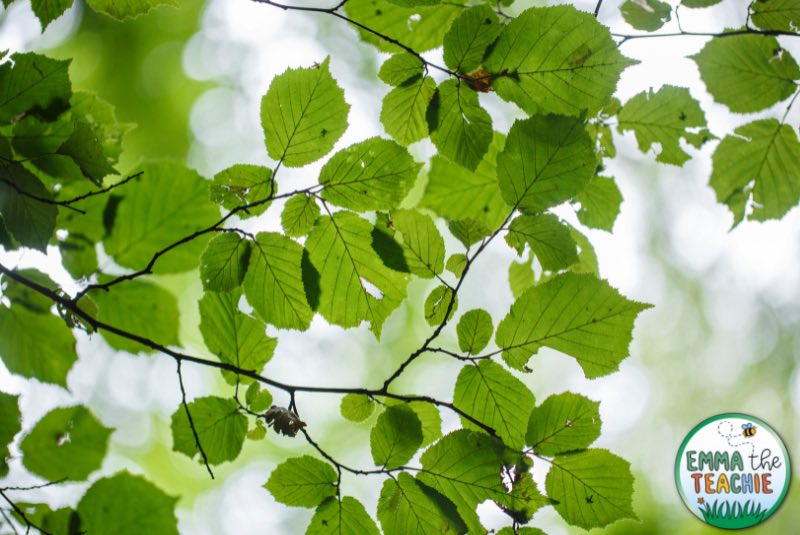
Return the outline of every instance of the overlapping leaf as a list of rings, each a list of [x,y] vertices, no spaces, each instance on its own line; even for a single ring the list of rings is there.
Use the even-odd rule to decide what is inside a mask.
[[[314,508],[328,498],[335,496],[336,492],[337,474],[333,467],[329,464],[310,456],[306,455],[301,457],[290,458],[282,463],[274,470],[265,486],[277,501],[287,505]]]
[[[551,456],[562,453],[584,449],[591,445],[600,435],[601,421],[599,413],[599,403],[580,395],[569,392],[560,393],[549,397],[531,413],[527,428],[526,443],[534,448],[534,451],[540,455]]]
[[[439,85],[427,110],[427,116],[431,140],[442,155],[467,168],[473,170],[478,166],[488,149],[493,137],[492,122],[491,116],[479,104],[477,94],[465,85],[453,80],[448,80]]]
[[[487,5],[479,5],[465,10],[453,22],[444,37],[444,61],[447,66],[456,71],[468,73],[478,68],[482,62],[487,50],[501,32],[502,28],[495,12]]]
[[[141,165],[142,176],[126,185],[123,197],[116,209],[111,232],[104,242],[105,251],[119,264],[130,269],[143,269],[155,253],[197,231],[209,227],[219,219],[219,209],[209,200],[208,182],[195,172],[175,162],[163,161]],[[169,251],[160,257],[155,267],[155,272],[172,273],[190,270],[198,265],[200,256],[208,240],[208,236],[202,236]]]
[[[775,37],[756,35],[735,35],[710,40],[700,52],[690,57],[697,63],[701,77],[707,88],[716,101],[725,105],[733,112],[742,113],[756,112],[767,108],[789,97],[796,91],[797,81],[800,77],[800,68],[789,52],[782,49]]]
[[[432,78],[428,76],[412,79],[390,91],[384,98],[380,118],[386,132],[399,143],[405,146],[427,137],[429,130],[426,114],[427,109],[436,89],[436,84]]]
[[[386,479],[380,494],[377,514],[385,535],[424,535],[432,533],[466,533],[466,527],[452,503],[435,490],[421,483],[405,472],[401,472],[396,479]]]
[[[294,241],[280,234],[263,232],[258,234],[251,246],[252,251],[248,270],[245,276],[243,287],[249,303],[264,321],[279,328],[304,330],[308,328],[313,314],[306,297],[301,268],[303,248]]]
[[[550,115],[546,116],[534,116],[528,119],[515,122],[509,133],[504,150],[497,156],[497,174],[503,198],[508,204],[529,212],[539,212],[565,201],[580,192],[594,174],[596,161],[593,143],[583,127],[583,121],[577,118]]]
[[[423,438],[421,424],[415,412],[408,405],[403,404],[388,407],[378,418],[370,436],[370,441],[372,456],[376,465],[389,469],[397,468],[402,466],[411,459],[421,445]]]
[[[383,323],[391,312],[401,303],[405,296],[408,277],[387,267],[371,246],[372,224],[350,212],[337,212],[332,216],[319,218],[307,239],[306,246],[311,262],[319,274],[320,294],[318,312],[331,323],[345,327],[356,327],[363,321],[370,322],[372,331],[379,337]]]
[[[554,508],[569,524],[578,526],[588,530],[595,527],[603,527],[622,518],[637,518],[632,507],[633,479],[628,462],[606,450],[595,449],[556,456],[546,479],[546,488],[548,496],[554,501]]]
[[[346,496],[340,500],[333,498],[329,498],[318,507],[305,535],[380,535],[377,526],[362,504],[354,498]]]
[[[184,454],[191,458],[199,454],[197,443],[198,438],[209,464],[215,465],[234,460],[238,456],[244,443],[247,426],[247,417],[242,414],[235,400],[212,396],[196,398],[188,404],[197,437],[196,439],[191,427],[185,409],[182,405],[177,407],[171,418],[171,427],[173,442],[173,450]]]
[[[8,122],[25,112],[35,108],[43,110],[55,106],[66,106],[71,96],[71,85],[68,74],[69,60],[57,60],[33,53],[18,53],[11,56],[13,62],[6,62],[0,65],[0,121]]]
[[[486,69],[495,76],[491,84],[501,97],[517,104],[529,114],[541,114],[554,113],[577,116],[585,110],[592,115],[606,104],[615,90],[621,72],[635,62],[621,55],[608,30],[593,15],[578,10],[572,6],[563,5],[550,7],[526,9],[506,25],[484,64]]]
[[[20,165],[10,165],[0,168],[0,215],[3,219],[7,231],[22,245],[45,251],[56,225],[57,209],[55,205],[48,203],[54,198],[50,192],[40,180]]]
[[[378,210],[387,210],[398,206],[411,188],[421,165],[415,162],[406,149],[392,141],[380,138],[371,138],[338,152],[326,163],[320,174],[320,182],[325,188],[322,193],[324,199],[334,204],[357,211]]]
[[[563,269],[578,261],[577,246],[571,235],[569,227],[564,224],[553,214],[541,214],[531,216],[525,215],[519,216],[512,221],[505,240],[521,255],[527,242],[530,246],[543,269],[550,271]]]
[[[503,351],[503,359],[513,367],[520,369],[524,367],[530,357],[538,351],[541,346],[547,346],[571,355],[578,361],[587,377],[594,378],[613,372],[627,355],[634,321],[639,312],[648,308],[648,305],[629,300],[622,296],[606,282],[588,274],[563,273],[543,284],[531,288],[516,300],[509,313],[499,324],[496,333],[496,343]]]
[[[238,207],[255,203],[260,203],[244,211],[240,211],[236,214],[243,219],[262,214],[271,205],[266,201],[275,193],[275,184],[272,176],[272,172],[269,168],[253,165],[237,164],[217,173],[209,187],[210,197],[213,202],[228,210],[232,210]]]
[[[442,273],[444,268],[445,246],[442,238],[432,219],[428,216],[412,210],[399,210],[392,213],[391,217],[392,225],[402,236],[403,240],[401,245],[406,266],[411,273],[424,278],[432,278]]]
[[[241,238],[235,233],[222,233],[211,240],[201,257],[200,273],[204,288],[213,291],[229,291],[239,286],[242,282],[249,263],[251,251],[250,242]]]
[[[493,429],[506,445],[515,449],[521,449],[525,443],[525,429],[535,402],[534,395],[523,383],[500,365],[489,360],[484,360],[474,366],[468,365],[463,367],[456,382],[454,396],[454,404],[471,416]],[[465,428],[476,428],[469,421],[461,420]]]
[[[624,18],[628,24],[637,29],[651,32],[659,29],[665,24],[671,20],[672,7],[668,3],[657,0],[628,0],[620,6],[620,10]]]
[[[800,2],[797,0],[755,0],[749,7],[752,11],[750,19],[756,26],[765,30],[773,30],[789,32],[796,32],[800,27]]]

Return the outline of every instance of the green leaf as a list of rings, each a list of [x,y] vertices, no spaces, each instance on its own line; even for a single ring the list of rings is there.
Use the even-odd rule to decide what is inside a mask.
[[[381,80],[387,84],[393,86],[398,86],[414,77],[422,75],[424,65],[420,59],[413,55],[407,52],[401,52],[392,56],[383,63],[379,71],[378,75]]]
[[[373,332],[379,339],[382,326],[387,317],[405,299],[408,277],[387,267],[371,246],[371,236],[373,227],[369,222],[349,212],[337,212],[332,216],[319,218],[305,242],[311,262],[320,275],[319,313],[329,322],[346,328],[358,326],[362,321],[369,321]]]
[[[599,413],[599,403],[591,400],[581,395],[570,392],[565,392],[560,394],[550,396],[531,413],[527,428],[526,444],[532,446],[537,454],[551,457],[555,455],[587,448],[600,436],[601,420]]]
[[[308,455],[300,457],[290,458],[279,465],[272,473],[268,481],[264,486],[278,502],[291,506],[298,506],[310,508],[316,507],[326,499],[336,495],[337,473],[331,465]]]
[[[690,8],[703,8],[712,6],[718,4],[723,0],[681,0],[681,5]]]
[[[392,141],[375,137],[355,144],[336,153],[321,170],[319,182],[326,188],[322,191],[322,197],[333,204],[358,211],[385,210],[397,207],[412,187],[421,166],[415,162],[406,149]]]
[[[320,209],[313,197],[309,195],[295,195],[287,201],[281,214],[281,221],[284,232],[288,237],[298,238],[307,235],[320,213]]]
[[[90,293],[91,298],[95,301],[99,309],[96,319],[128,332],[148,339],[165,346],[179,344],[179,309],[175,296],[166,290],[153,284],[136,280],[116,284],[111,291],[95,290]],[[114,349],[135,353],[142,352],[151,353],[155,351],[136,342],[101,329],[101,334]],[[100,281],[105,282],[107,278]]]
[[[344,396],[341,401],[340,410],[343,417],[353,422],[361,422],[365,420],[374,412],[375,406],[375,402],[366,395],[356,394],[351,393]]]
[[[409,408],[414,411],[421,424],[422,430],[422,442],[420,447],[424,447],[430,444],[442,436],[441,428],[442,424],[441,415],[436,405],[430,403],[417,401],[409,402],[391,398],[384,398],[383,403],[387,406],[394,406],[401,405]]]
[[[399,210],[391,213],[391,222],[393,226],[402,236],[403,240],[401,245],[405,261],[409,271],[417,276],[425,278],[432,278],[442,273],[444,268],[445,246],[441,235],[430,217],[413,210]]]
[[[692,97],[687,88],[664,85],[656,93],[651,90],[637,94],[623,106],[618,115],[618,128],[620,132],[631,130],[635,133],[639,148],[643,152],[649,151],[654,144],[660,144],[660,149],[655,161],[682,166],[691,156],[680,147],[681,138],[694,147],[699,148],[714,137],[706,128],[705,116],[698,102]]]
[[[34,504],[22,502],[16,502],[16,504],[24,513],[31,525],[36,525],[44,532],[54,535],[80,535],[85,532],[81,530],[80,518],[77,512],[73,509],[66,507],[58,509],[54,511],[46,504]],[[17,512],[12,510],[11,515],[25,526],[25,522]]]
[[[31,6],[34,13],[41,23],[42,30],[45,30],[50,23],[60,17],[72,4],[74,0],[31,0]]]
[[[440,325],[445,321],[445,317],[449,321],[457,309],[458,305],[458,297],[455,295],[455,302],[451,303],[453,300],[454,294],[451,288],[440,285],[435,288],[427,297],[424,305],[425,317],[426,321],[432,326]]]
[[[137,270],[144,268],[155,253],[199,230],[209,227],[219,219],[219,209],[208,200],[208,182],[195,172],[176,162],[163,161],[155,163],[146,163],[139,168],[143,175],[125,186],[124,196],[117,207],[111,232],[104,242],[105,251],[121,266]],[[160,258],[154,268],[157,273],[174,273],[187,271],[195,268],[209,238],[202,236],[169,251]]]
[[[33,53],[16,53],[11,56],[13,63],[7,61],[0,66],[0,122],[9,123],[18,116],[35,108],[44,110],[59,106],[66,106],[71,96],[71,85],[68,74],[69,60],[57,60]]]
[[[637,519],[632,507],[633,479],[628,462],[606,450],[596,449],[557,456],[553,461],[545,483],[547,495],[554,501],[554,508],[569,524],[588,529],[596,527],[603,527],[619,519],[626,518]]]
[[[33,312],[42,313],[48,313],[53,306],[53,302],[50,298],[27,286],[14,280],[4,275],[0,280],[0,288],[4,296],[15,305],[21,305]],[[36,269],[30,268],[25,269],[15,269],[14,273],[50,290],[55,291],[59,289],[58,285],[47,275]]]
[[[210,240],[200,259],[200,273],[204,289],[217,292],[231,290],[241,285],[248,267],[251,251],[250,242],[241,238],[234,232],[220,234],[211,240]]]
[[[97,143],[101,145],[103,157],[112,165],[117,163],[122,152],[122,141],[126,134],[136,126],[131,123],[118,123],[114,107],[94,94],[86,91],[75,91],[70,100],[72,116],[75,120],[79,120],[88,124],[94,132]]]
[[[576,214],[580,223],[588,227],[611,232],[620,210],[620,206],[623,200],[621,192],[612,178],[600,176],[594,176],[585,187],[573,200],[581,205]]]
[[[144,533],[163,535],[178,535],[177,520],[174,510],[177,498],[167,495],[157,487],[142,477],[132,475],[126,472],[119,472],[113,476],[97,480],[86,492],[77,507],[81,520],[81,527],[87,533],[125,535],[140,535]]]
[[[70,136],[58,149],[58,154],[69,156],[79,168],[83,176],[97,185],[101,185],[104,177],[108,175],[118,174],[106,155],[102,144],[104,132],[102,128],[81,119],[74,119],[73,124],[73,130]]]
[[[424,485],[405,472],[401,472],[396,479],[385,479],[378,502],[377,516],[386,535],[426,535],[436,533],[465,533],[467,529],[452,503],[436,491]]]
[[[752,209],[748,215],[749,219],[760,221],[782,218],[800,199],[800,168],[797,164],[800,158],[800,143],[794,130],[788,125],[782,124],[774,119],[765,119],[746,124],[736,129],[733,135],[726,136],[717,147],[713,155],[713,166],[710,181],[719,201],[726,204],[734,214],[734,225],[738,224],[745,216],[745,203],[752,203]]]
[[[529,255],[528,260],[521,262],[512,261],[509,266],[509,283],[512,294],[515,299],[519,298],[526,290],[535,284],[535,275],[532,266],[532,255]]]
[[[491,231],[481,220],[473,218],[468,218],[455,221],[450,221],[448,227],[454,237],[460,241],[467,249],[492,233]]]
[[[436,82],[428,75],[409,81],[403,85],[394,88],[384,97],[380,116],[380,120],[386,132],[399,143],[405,146],[418,141],[428,136],[428,124],[426,118],[426,111],[436,89]]]
[[[531,115],[551,113],[578,116],[585,110],[592,116],[608,102],[615,90],[621,71],[636,62],[621,55],[608,30],[592,14],[580,11],[573,6],[559,6],[527,9],[506,25],[484,64],[486,69],[496,75],[491,85],[503,99],[514,102]]]
[[[535,216],[521,215],[514,219],[511,223],[505,240],[521,255],[524,249],[525,243],[529,244],[539,262],[544,270],[555,271],[566,268],[578,261],[576,244],[570,233],[570,229],[565,225],[554,214],[540,214]]]
[[[16,152],[34,161],[42,157],[54,154],[72,134],[75,126],[73,122],[67,118],[62,117],[55,121],[45,122],[31,115],[24,117],[14,124],[12,144]]]
[[[543,346],[550,347],[574,357],[581,366],[587,378],[595,378],[617,370],[620,362],[627,356],[634,321],[639,313],[651,306],[626,299],[606,282],[588,274],[565,273],[528,290],[513,304],[509,313],[499,324],[496,333],[496,343],[503,351],[503,358],[512,367],[522,370],[529,358]]]
[[[546,533],[540,529],[526,526],[514,528],[507,526],[498,531],[496,535],[546,535]]]
[[[360,502],[354,498],[345,495],[340,501],[334,498],[329,498],[318,507],[305,535],[380,535],[374,521]]]
[[[459,430],[444,436],[441,440],[429,448],[421,457],[422,471],[418,474],[418,479],[452,500],[471,532],[483,532],[475,510],[477,505],[488,499],[503,505],[509,504],[508,495],[501,480],[500,473],[503,462],[503,446],[499,441],[484,434],[465,430]]]
[[[20,165],[9,165],[0,169],[0,214],[3,218],[7,230],[21,245],[34,248],[44,252],[55,228],[57,213],[56,206],[46,202],[52,200],[53,196],[40,180]]]
[[[280,328],[306,330],[314,314],[307,301],[303,283],[301,267],[303,247],[293,240],[280,234],[263,232],[258,234],[251,246],[252,250],[249,268],[244,280],[243,288],[248,301],[262,319],[266,322]]]
[[[530,521],[536,511],[545,506],[551,505],[551,501],[540,492],[532,475],[528,470],[515,476],[510,500],[512,505],[505,509],[506,513],[519,523],[526,523]],[[525,533],[525,531],[521,530],[516,535]],[[522,468],[516,466],[517,471]]]
[[[489,313],[482,309],[474,309],[467,312],[461,317],[457,326],[457,332],[459,347],[462,351],[471,354],[476,355],[485,348],[491,338],[493,331],[492,319]]]
[[[525,443],[525,427],[535,403],[534,395],[523,383],[500,365],[488,360],[484,360],[476,365],[467,365],[463,367],[456,382],[454,396],[454,405],[493,429],[506,445],[514,449],[521,449]],[[465,428],[476,429],[475,425],[461,418]]]
[[[452,273],[457,277],[461,277],[467,264],[467,259],[466,255],[459,253],[450,256],[447,260],[446,265],[446,269]]]
[[[475,170],[471,171],[438,155],[432,158],[426,189],[419,206],[433,210],[436,214],[451,220],[459,220],[469,218],[478,218],[494,229],[505,219],[509,211],[501,195],[497,179],[496,163],[497,155],[503,148],[505,137],[496,132],[488,150]]]
[[[246,370],[252,370],[259,374],[273,355],[277,343],[276,339],[266,335],[266,325],[261,321],[248,316],[239,310],[238,305],[241,295],[241,290],[235,290],[231,292],[206,293],[199,303],[200,317],[200,331],[209,350],[218,355],[221,361]],[[252,380],[240,375],[239,381],[246,384]]]
[[[22,441],[20,446],[23,463],[28,470],[50,481],[66,480],[83,481],[93,472],[101,467],[108,448],[108,440],[113,430],[102,425],[87,408],[80,406],[53,409],[42,418]]]
[[[99,267],[95,243],[87,237],[77,233],[70,233],[65,240],[60,241],[58,245],[63,267],[75,279],[87,278],[98,271]]]
[[[350,107],[345,100],[343,91],[331,75],[329,69],[329,57],[320,64],[309,68],[289,69],[273,79],[261,103],[261,121],[265,134],[266,147],[271,158],[289,167],[298,167],[314,162],[327,154],[345,131]]]
[[[267,429],[264,425],[262,420],[259,419],[255,421],[254,427],[248,430],[246,434],[246,438],[250,440],[257,441],[262,440],[266,437]]]
[[[419,53],[442,46],[443,38],[452,20],[462,12],[464,6],[456,5],[447,5],[404,7],[385,0],[349,0],[344,7],[346,14],[360,24],[400,42]],[[362,40],[374,45],[384,52],[400,52],[400,48],[378,37],[359,26],[358,31]]]
[[[196,432],[209,464],[216,465],[237,459],[244,443],[248,425],[247,417],[241,413],[235,400],[212,396],[196,398],[188,406]],[[200,453],[184,407],[180,405],[171,416],[171,427],[173,442],[173,450],[193,458]]]
[[[5,307],[0,305],[0,356],[4,365],[11,373],[38,380],[45,383],[57,384],[66,388],[66,376],[77,358],[73,334],[62,319],[49,314],[38,314],[20,306]]]
[[[588,238],[574,227],[570,227],[571,234],[578,246],[578,262],[570,267],[570,271],[577,273],[587,273],[599,275],[598,261],[596,254],[592,245]]]
[[[657,0],[628,0],[619,7],[622,15],[626,22],[636,29],[651,32],[659,29],[665,24],[671,20],[672,7],[668,3]]]
[[[421,424],[415,412],[409,407],[405,405],[395,405],[389,407],[378,417],[377,421],[370,434],[370,441],[372,457],[376,465],[388,469],[392,469],[400,467],[410,460],[421,446],[423,438]]]
[[[792,56],[781,48],[776,38],[759,35],[736,35],[710,39],[700,52],[690,57],[697,63],[702,79],[715,101],[724,104],[732,111],[738,113],[756,112],[767,108],[791,96],[798,89],[795,80],[800,79],[800,68]]]
[[[550,115],[546,116],[534,116],[526,120],[516,121],[510,130],[504,150],[498,155],[497,162],[498,179],[503,198],[510,206],[518,206],[522,211],[539,212],[563,202],[578,194],[593,176],[597,162],[593,144],[580,119]]]
[[[796,32],[800,26],[800,2],[797,0],[756,0],[750,4],[749,9],[751,10],[750,19],[755,25],[764,30],[772,30],[790,32]]]
[[[263,412],[271,406],[273,398],[269,391],[265,389],[263,391],[257,382],[252,382],[248,388],[245,395],[245,399],[248,409],[254,412],[259,413]]]
[[[453,80],[448,80],[439,85],[426,112],[430,131],[431,140],[441,154],[472,171],[477,167],[486,153],[493,138],[492,120],[490,115],[480,106],[477,93],[466,86]]]
[[[212,202],[221,206],[227,210],[232,210],[240,206],[268,200],[273,196],[276,188],[271,169],[261,166],[238,164],[230,167],[216,174],[209,188],[210,198]],[[262,204],[249,208],[245,211],[239,211],[236,215],[244,219],[259,215],[268,209],[270,202],[262,202]]]
[[[21,429],[21,413],[18,404],[19,396],[7,394],[0,391],[0,477],[5,477],[8,473],[9,468],[8,463],[10,456],[9,446],[13,441],[14,437]]]
[[[481,5],[464,10],[453,22],[444,37],[444,61],[449,68],[459,72],[471,72],[480,66],[487,50],[501,32],[502,27],[496,14],[488,5]]]
[[[157,7],[166,5],[171,6],[178,6],[178,0],[87,0],[88,5],[94,10],[119,20],[131,19],[147,13],[152,9]]]

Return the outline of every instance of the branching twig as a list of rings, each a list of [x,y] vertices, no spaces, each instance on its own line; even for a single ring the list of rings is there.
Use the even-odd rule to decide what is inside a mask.
[[[41,534],[46,535],[54,535],[48,531],[36,524],[28,518],[24,511],[14,502],[6,495],[5,491],[0,490],[0,497],[2,497],[25,524],[27,527],[26,533],[32,528],[38,530]]]
[[[450,69],[427,60],[417,51],[394,38],[380,32],[341,13],[339,9],[345,5],[347,0],[341,2],[332,8],[309,7],[295,6],[279,3],[272,0],[252,0],[255,2],[270,5],[285,10],[289,10],[309,12],[325,14],[333,16],[365,31],[388,43],[392,44],[400,48],[419,59],[425,66],[435,69],[454,77],[461,79],[467,77]]]
[[[781,36],[800,37],[800,33],[780,30],[761,30],[753,28],[744,28],[746,29],[735,30],[724,32],[704,32],[684,31],[664,33],[623,34],[621,33],[610,33],[614,37],[621,38],[617,45],[621,45],[630,40],[639,39],[645,39],[665,37],[679,37],[684,36],[707,37],[720,38],[741,35]]]
[[[68,206],[94,196],[105,194],[128,183],[129,182],[143,175],[143,170],[128,176],[124,179],[103,189],[92,191],[82,195],[69,199],[61,201],[58,201],[58,205]]]
[[[204,464],[211,478],[214,479],[215,477],[209,463],[205,452],[203,448],[190,411],[187,401],[187,396],[183,380],[181,364],[182,366],[182,360],[176,359],[177,372],[182,398],[181,402],[188,420],[190,428],[194,437],[196,445],[201,455]]]

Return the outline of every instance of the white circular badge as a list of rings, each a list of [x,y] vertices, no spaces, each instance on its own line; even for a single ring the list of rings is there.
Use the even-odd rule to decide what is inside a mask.
[[[739,529],[751,527],[764,521],[776,511],[785,498],[791,480],[790,461],[783,441],[770,426],[758,418],[738,413],[728,413],[711,417],[698,424],[685,438],[678,452],[675,464],[675,476],[677,487],[686,506],[699,518],[711,526],[727,529]]]

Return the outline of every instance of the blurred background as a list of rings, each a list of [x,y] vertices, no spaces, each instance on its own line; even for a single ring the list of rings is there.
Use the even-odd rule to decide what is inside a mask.
[[[732,217],[707,185],[714,143],[709,143],[682,168],[654,164],[654,154],[639,154],[632,134],[614,135],[619,155],[607,165],[625,197],[613,234],[586,230],[597,251],[601,275],[628,297],[656,305],[637,320],[630,356],[615,374],[593,381],[586,380],[574,360],[546,349],[532,360],[533,373],[523,376],[539,400],[568,389],[601,401],[603,433],[599,443],[630,461],[636,477],[635,507],[641,521],[621,521],[599,532],[614,534],[711,533],[684,508],[673,482],[674,456],[685,434],[705,417],[724,412],[744,412],[763,418],[783,436],[791,457],[799,458],[800,368],[795,357],[800,349],[800,211],[793,209],[781,222],[745,223],[731,231]],[[118,119],[139,125],[126,139],[120,170],[124,173],[142,158],[179,158],[209,177],[233,163],[269,164],[259,122],[259,103],[272,78],[289,67],[308,66],[331,55],[331,69],[351,105],[349,127],[336,149],[383,132],[378,120],[382,96],[390,90],[375,75],[385,56],[358,40],[355,31],[333,17],[285,11],[244,0],[182,0],[179,8],[160,8],[132,22],[117,23],[77,4],[42,34],[28,2],[17,2],[0,13],[0,50],[37,50],[59,58],[73,58],[70,70],[75,88],[93,91],[116,106]],[[182,534],[224,534],[303,533],[313,511],[277,505],[262,485],[280,460],[311,451],[302,440],[268,435],[267,440],[247,443],[239,460],[216,468],[217,480],[211,481],[202,467],[171,450],[169,417],[180,401],[172,360],[112,352],[100,337],[79,336],[79,361],[69,377],[69,391],[13,377],[0,365],[0,389],[20,394],[26,429],[55,404],[86,403],[105,424],[116,428],[101,475],[124,468],[145,474],[168,493],[181,496],[178,513]],[[409,301],[389,318],[379,344],[365,327],[346,331],[317,319],[308,333],[281,332],[277,351],[264,372],[275,379],[319,385],[377,385],[431,331],[419,313],[430,283],[416,280],[409,288]],[[781,117],[786,103],[754,116],[737,116],[710,100],[688,55],[703,47],[704,37],[628,40],[620,50],[643,63],[624,71],[617,96],[624,101],[642,90],[668,83],[688,87],[706,111],[711,131],[720,138],[738,125],[762,116]],[[337,396],[299,396],[298,407],[313,437],[344,463],[367,467],[369,422],[355,425],[339,417]],[[506,275],[513,253],[499,239],[476,264],[459,298],[462,312],[480,305],[499,319],[513,302]],[[158,278],[182,300],[181,339],[187,350],[208,357],[198,330],[201,285],[196,273]],[[449,397],[459,367],[437,355],[424,356],[397,383],[400,390]],[[680,10],[685,30],[714,31],[743,25],[749,1],[726,0],[710,10]],[[40,267],[72,292],[76,287],[53,252],[0,255],[5,265]],[[781,510],[751,533],[791,533],[800,522],[800,494],[791,491]],[[227,391],[219,376],[205,369],[184,368],[191,396]],[[46,489],[25,496],[26,501],[45,500],[56,506],[76,504],[86,483]],[[374,512],[380,480],[345,475],[345,489]],[[506,131],[519,112],[487,93],[480,98],[493,115],[496,130]],[[279,184],[286,189],[315,183],[320,164],[300,169],[281,169]],[[538,512],[532,524],[554,535],[571,533],[551,507]],[[605,2],[599,19],[620,34],[632,32],[619,15],[619,2]],[[244,226],[251,229],[279,229],[279,206]],[[504,516],[486,504],[480,509],[489,527],[506,525]],[[10,476],[16,484],[35,483],[15,458]],[[416,158],[425,159],[434,151],[427,140],[411,147]],[[800,59],[798,43],[787,40],[781,45]],[[516,2],[509,11],[515,13],[538,3]],[[799,105],[787,117],[795,127],[800,119]],[[449,326],[443,339],[455,342],[455,326]],[[446,431],[459,423],[443,413]],[[578,224],[569,207],[558,214]],[[578,2],[580,8],[593,11],[595,2]],[[546,467],[536,467],[540,482]],[[275,403],[286,404],[279,391]],[[440,51],[425,55],[435,61]]]

